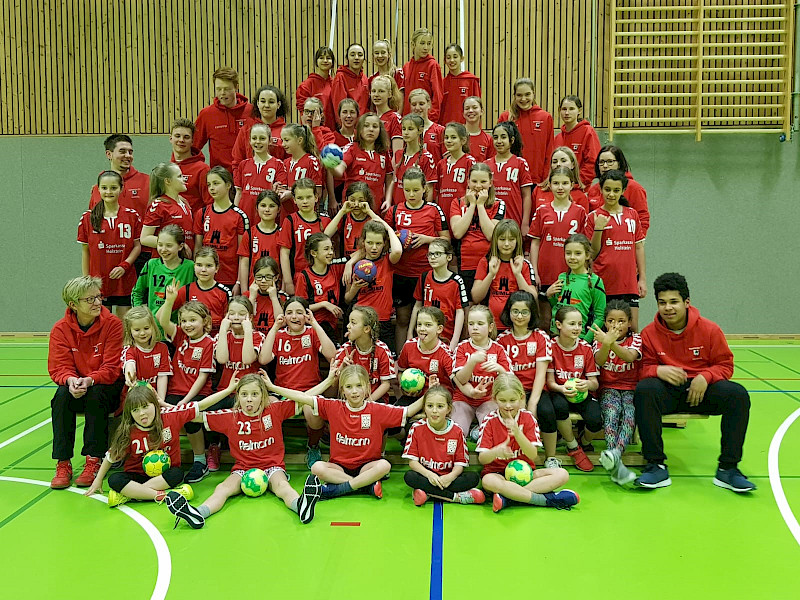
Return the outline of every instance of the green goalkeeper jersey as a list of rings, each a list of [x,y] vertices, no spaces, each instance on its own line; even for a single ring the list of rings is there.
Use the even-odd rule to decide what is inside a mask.
[[[575,308],[583,315],[583,333],[581,338],[590,343],[593,341],[593,333],[588,327],[593,324],[602,328],[604,322],[606,302],[606,295],[602,279],[597,274],[570,274],[567,283],[567,273],[561,273],[557,279],[563,282],[563,286],[559,294],[550,297],[549,301],[552,307],[551,332],[554,336],[558,334],[555,323],[556,312],[563,306],[570,306]]]
[[[165,303],[165,288],[175,280],[177,286],[181,287],[195,281],[194,264],[193,260],[185,259],[175,268],[171,269],[166,266],[161,258],[152,258],[144,266],[131,295],[132,306],[147,305],[154,316],[159,308]]]

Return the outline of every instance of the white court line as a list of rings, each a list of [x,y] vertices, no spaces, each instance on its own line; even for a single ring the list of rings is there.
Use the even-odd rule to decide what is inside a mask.
[[[145,532],[149,537],[156,551],[158,563],[158,570],[157,577],[151,600],[164,600],[169,587],[171,576],[171,556],[167,545],[162,535],[149,520],[129,507],[119,505],[118,510],[132,518]],[[0,481],[20,483],[49,487],[49,482],[31,479],[0,476]],[[66,490],[83,496],[84,490],[74,487],[70,487]],[[96,494],[90,497],[101,502],[107,503],[107,497]]]
[[[800,543],[800,526],[789,505],[780,480],[779,461],[779,456],[780,446],[784,436],[789,427],[800,417],[800,409],[797,409],[781,424],[775,433],[770,444],[768,456],[768,465],[769,479],[774,497],[783,518],[790,531],[799,545]]]
[[[52,421],[52,417],[47,419],[11,438],[1,443],[0,444],[0,449],[12,443],[34,431],[44,426]]]

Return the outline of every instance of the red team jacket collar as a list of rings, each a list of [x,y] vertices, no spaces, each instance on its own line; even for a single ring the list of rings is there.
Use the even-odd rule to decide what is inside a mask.
[[[700,319],[700,315],[699,311],[696,307],[689,305],[687,313],[687,324],[684,330],[680,334],[668,328],[658,312],[653,320],[654,325],[661,335],[668,335],[677,336],[686,333],[695,328]]]
[[[231,112],[239,110],[249,102],[247,98],[243,95],[237,92],[236,97],[236,102],[234,106],[230,108],[227,107],[222,104],[221,103],[218,98],[214,98],[213,106],[218,110],[225,112]]]
[[[64,314],[65,321],[71,330],[78,336],[91,335],[102,329],[106,322],[112,315],[108,308],[102,306],[100,316],[93,322],[89,329],[84,333],[79,324],[77,318],[75,311],[67,307]]]
[[[184,165],[196,163],[200,163],[205,162],[205,157],[202,151],[195,148],[191,148],[191,156],[178,162],[175,160],[174,153],[171,156],[170,161],[174,163]]]
[[[333,78],[329,77],[325,78],[318,74],[313,72],[309,74],[307,79],[310,82],[312,91],[318,91],[325,86],[330,84]],[[339,67],[341,70],[342,66]]]
[[[560,130],[563,136],[570,136],[574,136],[583,137],[586,128],[591,128],[591,125],[588,120],[584,119],[580,120],[571,131],[567,131],[565,124],[560,127]]]
[[[347,65],[340,65],[337,70],[337,75],[340,74],[349,79],[353,82],[361,82],[362,79],[366,80],[366,75],[364,74],[363,67],[361,73],[357,74],[352,71]]]

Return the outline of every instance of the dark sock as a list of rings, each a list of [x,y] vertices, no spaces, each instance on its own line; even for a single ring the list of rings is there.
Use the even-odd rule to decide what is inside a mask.
[[[347,494],[353,491],[350,482],[339,483],[341,484],[326,483],[322,485],[322,497],[331,498]]]
[[[310,447],[316,447],[318,446],[323,435],[325,430],[324,427],[319,429],[313,429],[307,425],[308,445]]]

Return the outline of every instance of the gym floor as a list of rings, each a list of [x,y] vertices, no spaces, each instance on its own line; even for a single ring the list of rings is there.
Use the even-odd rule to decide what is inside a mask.
[[[235,497],[198,532],[182,523],[173,531],[173,518],[164,505],[132,502],[112,511],[98,498],[85,498],[75,489],[55,492],[48,487],[53,473],[49,403],[54,387],[46,372],[47,338],[9,338],[0,341],[0,561],[4,568],[2,597],[67,599],[109,594],[116,599],[231,597],[253,586],[254,593],[301,598],[369,598],[450,599],[501,594],[554,596],[615,593],[649,598],[762,598],[774,600],[797,598],[799,548],[775,498],[786,494],[785,518],[796,528],[800,507],[800,424],[790,425],[781,439],[779,428],[800,406],[800,341],[731,341],[736,363],[735,379],[751,391],[752,409],[741,470],[758,485],[757,493],[741,496],[712,485],[719,447],[719,417],[690,421],[685,429],[665,429],[664,436],[673,486],[656,491],[624,490],[611,483],[601,467],[587,475],[570,468],[570,487],[581,495],[581,503],[572,511],[513,506],[495,515],[490,507],[433,504],[416,508],[402,479],[403,467],[394,467],[381,501],[360,495],[317,504],[315,521],[305,526],[270,493],[260,498]],[[203,500],[228,473],[223,470],[194,485],[196,500]],[[299,488],[306,473],[304,468],[292,467],[292,484]],[[79,472],[83,460],[76,455],[72,465]],[[775,456],[768,464],[771,442]]]

